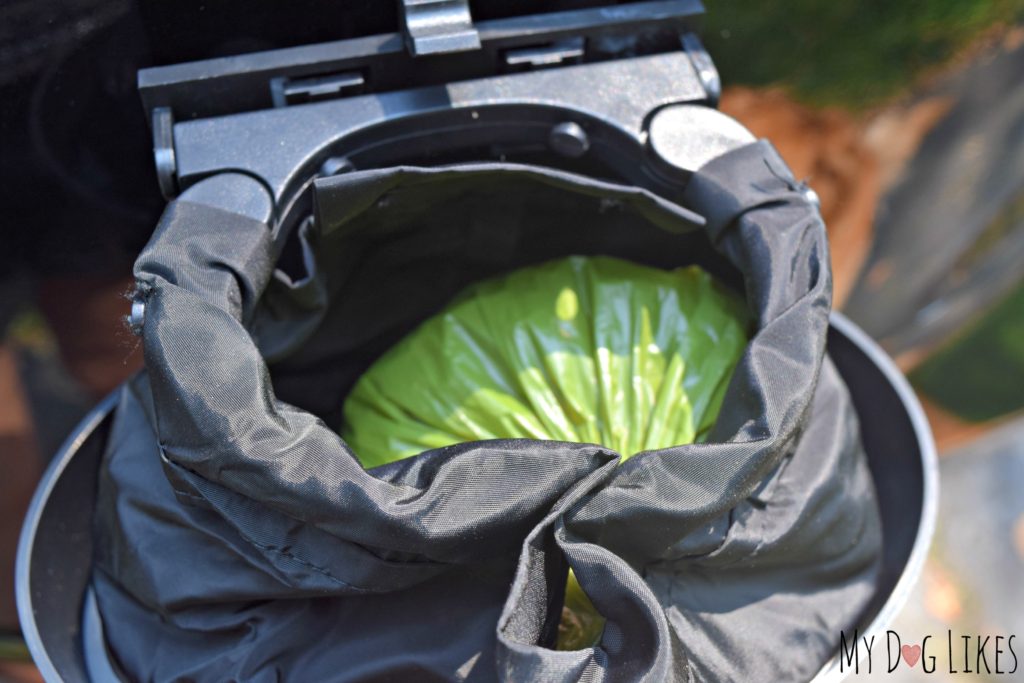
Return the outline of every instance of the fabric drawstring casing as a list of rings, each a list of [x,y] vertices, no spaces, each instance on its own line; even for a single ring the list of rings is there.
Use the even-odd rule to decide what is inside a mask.
[[[820,216],[771,146],[762,141],[728,153],[701,169],[673,201],[642,190],[547,169],[505,164],[359,171],[315,181],[315,218],[302,224],[283,258],[266,224],[202,204],[173,201],[135,266],[146,369],[123,387],[100,477],[93,586],[112,659],[129,679],[166,681],[365,680],[567,681],[809,680],[836,648],[840,629],[852,627],[872,596],[882,542],[877,507],[849,394],[824,352],[832,286],[826,237]],[[522,440],[463,443],[366,471],[333,428],[345,393],[373,359],[472,280],[571,253],[611,255],[665,268],[697,263],[742,289],[756,325],[707,442],[643,453],[618,466],[618,455],[596,445]],[[563,653],[551,649],[568,566],[608,623],[597,647]]]

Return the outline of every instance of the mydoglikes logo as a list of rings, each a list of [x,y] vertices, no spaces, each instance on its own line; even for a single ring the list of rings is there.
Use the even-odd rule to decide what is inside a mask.
[[[884,641],[875,635],[862,636],[855,630],[852,634],[840,633],[839,671],[854,673],[873,673],[876,669],[892,673],[902,666],[911,667],[920,666],[924,673],[977,674],[989,677],[1003,674],[1012,675],[1018,671],[1018,660],[1015,648],[1015,635],[997,635],[957,634],[951,630],[940,636],[926,635],[918,642],[908,642],[895,631],[887,630]],[[948,656],[940,665],[939,661],[943,654]]]

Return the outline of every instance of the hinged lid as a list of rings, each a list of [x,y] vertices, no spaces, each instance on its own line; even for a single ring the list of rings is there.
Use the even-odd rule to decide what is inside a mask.
[[[691,21],[704,11],[700,0],[631,0],[615,3],[599,0],[568,0],[540,3],[530,0],[514,3],[472,2],[468,0],[397,0],[401,11],[392,16],[396,32],[361,35],[361,28],[379,29],[381,22],[367,20],[368,10],[352,6],[353,24],[340,32],[344,39],[147,69],[139,73],[139,89],[148,112],[163,106],[179,121],[351,96],[483,78],[508,73],[693,49],[681,39],[692,28]],[[308,9],[309,2],[297,2],[292,9],[297,13]],[[310,27],[311,36],[324,35],[320,27]],[[247,35],[249,45],[264,42]],[[516,10],[535,10],[533,14],[515,14]],[[202,25],[193,27],[194,33],[203,33]]]

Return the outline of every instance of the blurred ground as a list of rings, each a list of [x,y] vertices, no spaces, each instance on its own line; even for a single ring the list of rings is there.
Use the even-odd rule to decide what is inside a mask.
[[[36,478],[76,423],[92,405],[138,367],[141,360],[134,338],[125,331],[123,320],[128,304],[124,294],[130,284],[121,276],[52,279],[29,286],[0,286],[0,302],[19,302],[21,309],[0,339],[0,473],[0,602],[0,683],[22,683],[39,680],[15,631],[12,569],[20,521],[33,490]]]
[[[889,675],[884,651],[875,653],[873,675],[852,676],[850,680],[1024,680],[1024,437],[1024,147],[1024,30],[997,26],[941,72],[931,72],[918,88],[875,109],[847,99],[860,88],[870,104],[891,95],[884,77],[880,82],[848,73],[857,68],[826,49],[824,66],[803,63],[804,76],[769,90],[733,89],[725,94],[721,105],[759,134],[770,138],[797,173],[818,190],[829,229],[838,304],[894,355],[919,392],[940,449],[940,502],[936,536],[923,576],[892,628],[910,646],[932,635],[928,655],[937,656],[935,673],[925,674],[919,661],[912,669],[903,662]],[[966,674],[960,647],[960,636],[1013,636],[1021,666],[1013,676],[994,674],[994,641],[988,645],[988,667],[977,673],[976,639]],[[760,67],[734,63],[730,68],[756,83]],[[823,73],[843,74],[845,79],[826,85],[816,80]],[[952,674],[945,640],[951,629],[955,645]],[[864,7],[851,4],[833,13],[860,12]],[[812,40],[825,40],[829,30],[823,26]],[[868,47],[873,37],[851,30]],[[1003,652],[1003,668],[1012,667],[1012,660]],[[728,10],[757,14],[752,7]],[[964,3],[992,8],[996,3]],[[900,42],[892,35],[878,39]]]
[[[726,88],[721,108],[741,120],[756,134],[770,139],[800,178],[804,178],[819,195],[830,236],[835,287],[834,302],[888,350],[921,393],[941,446],[959,444],[1024,410],[1024,90],[1019,86],[1024,67],[1024,27],[992,30],[942,72],[932,72],[920,87],[883,107],[859,111],[832,105],[817,108],[801,102],[792,84],[759,90],[742,87]]]
[[[872,680],[911,683],[919,681],[973,680],[1024,680],[1024,552],[1024,422],[1024,418],[1007,423],[970,444],[945,454],[940,464],[941,491],[937,531],[923,577],[914,590],[906,607],[891,627],[905,644],[920,644],[924,636],[933,635],[927,654],[936,656],[936,671],[925,675],[920,662],[910,669],[902,662],[892,674],[885,673],[884,652],[875,654],[873,675],[851,676],[851,680]],[[987,660],[992,676],[964,673],[960,636],[1016,636],[1013,646],[1020,664],[1016,675],[994,675],[994,640],[987,647]],[[954,635],[953,669],[959,674],[950,675],[947,634],[950,629]],[[976,642],[969,666],[974,672],[977,665]],[[1003,655],[1003,670],[1012,668],[1012,659]]]

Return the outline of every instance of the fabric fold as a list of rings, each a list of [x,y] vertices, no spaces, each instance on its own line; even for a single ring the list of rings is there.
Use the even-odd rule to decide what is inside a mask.
[[[697,172],[676,202],[636,187],[546,169],[499,163],[358,171],[315,181],[315,217],[294,235],[302,273],[287,275],[279,264],[268,225],[183,199],[171,203],[134,270],[146,313],[141,332],[147,370],[123,387],[100,478],[93,585],[111,656],[130,677],[137,680],[530,681],[802,680],[826,661],[840,628],[851,627],[871,597],[882,539],[875,499],[850,398],[824,353],[831,289],[827,242],[820,217],[770,145],[762,142],[726,154]],[[344,395],[372,360],[467,285],[489,276],[569,254],[605,254],[667,269],[696,263],[742,290],[758,328],[728,386],[722,410],[707,442],[639,454],[620,466],[618,453],[594,445],[521,439],[474,442],[438,449],[367,471],[333,429]],[[600,643],[583,651],[552,650],[568,567],[607,621]]]

